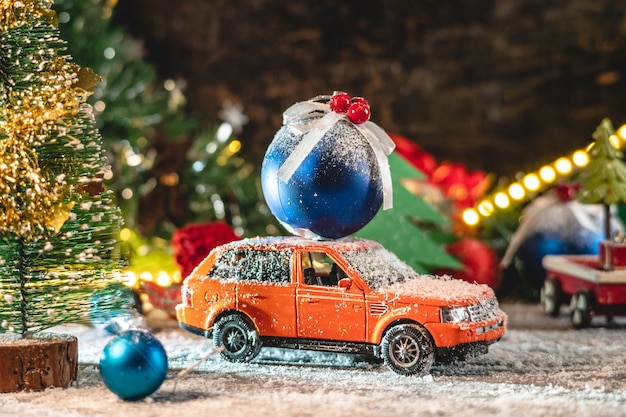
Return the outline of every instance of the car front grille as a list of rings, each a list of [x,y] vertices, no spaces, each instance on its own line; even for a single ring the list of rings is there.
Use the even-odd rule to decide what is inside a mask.
[[[480,322],[496,318],[499,306],[496,297],[482,303],[472,305],[468,308],[470,313],[470,320],[473,322]]]

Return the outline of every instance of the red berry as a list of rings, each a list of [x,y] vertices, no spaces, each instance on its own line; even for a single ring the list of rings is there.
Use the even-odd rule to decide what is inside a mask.
[[[352,122],[356,124],[360,124],[365,122],[369,120],[370,116],[370,110],[369,105],[358,102],[353,102],[350,106],[348,110],[348,117]]]
[[[351,104],[350,96],[345,93],[338,93],[331,97],[329,104],[331,110],[340,113],[346,113],[348,110]]]
[[[352,103],[361,103],[365,105],[369,108],[369,104],[366,99],[365,99],[362,97],[354,97],[351,99]]]

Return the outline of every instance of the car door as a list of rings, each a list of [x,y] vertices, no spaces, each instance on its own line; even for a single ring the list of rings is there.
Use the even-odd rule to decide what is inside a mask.
[[[295,286],[291,277],[291,263],[292,253],[288,251],[270,250],[246,250],[242,257],[238,277],[236,294],[237,300],[237,309],[250,317],[253,321],[261,336],[285,337],[292,338],[296,337]]]
[[[337,265],[337,260],[321,250],[315,252],[303,252],[298,254],[300,259],[295,262],[299,282],[296,289],[297,333],[299,338],[357,342],[365,342],[365,303],[363,291],[354,285],[348,289],[337,286],[337,279],[332,276],[333,264]],[[316,272],[315,276],[308,273]]]

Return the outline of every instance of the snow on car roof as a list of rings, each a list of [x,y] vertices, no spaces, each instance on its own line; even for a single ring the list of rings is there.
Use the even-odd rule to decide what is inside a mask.
[[[273,250],[277,250],[293,248],[331,248],[339,252],[343,252],[370,248],[379,246],[381,245],[376,242],[360,238],[350,237],[332,240],[318,240],[296,236],[274,236],[272,237],[253,237],[231,242],[221,247],[226,250],[249,248]]]

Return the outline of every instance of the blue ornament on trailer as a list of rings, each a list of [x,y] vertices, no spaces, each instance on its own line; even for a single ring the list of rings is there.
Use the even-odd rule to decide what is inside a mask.
[[[532,288],[540,290],[546,277],[546,271],[542,264],[543,257],[547,255],[572,255],[597,254],[600,242],[604,240],[603,228],[604,214],[602,205],[583,204],[571,198],[576,190],[570,191],[571,185],[559,185],[554,188],[554,192],[548,193],[537,198],[524,209],[518,229],[513,235],[501,262],[503,267],[507,267],[513,260],[515,256],[521,261],[525,278]],[[623,231],[624,227],[616,215],[611,218],[611,231]]]
[[[168,361],[166,352],[163,346],[153,334],[143,330],[129,330],[119,334],[106,345],[100,357],[99,366],[100,373],[106,386],[115,394],[122,399],[132,401],[144,398],[156,391],[164,381],[168,371]]]
[[[369,106],[363,98],[350,98],[344,93],[337,93],[333,96],[320,96],[305,102],[296,103],[284,112],[284,126],[277,132],[265,155],[261,171],[263,192],[270,211],[291,233],[307,237],[336,239],[347,236],[361,229],[370,221],[382,206],[387,209],[392,207],[391,176],[387,159],[395,145],[386,133],[375,124],[369,121]],[[337,96],[344,100],[343,105],[337,105]]]

